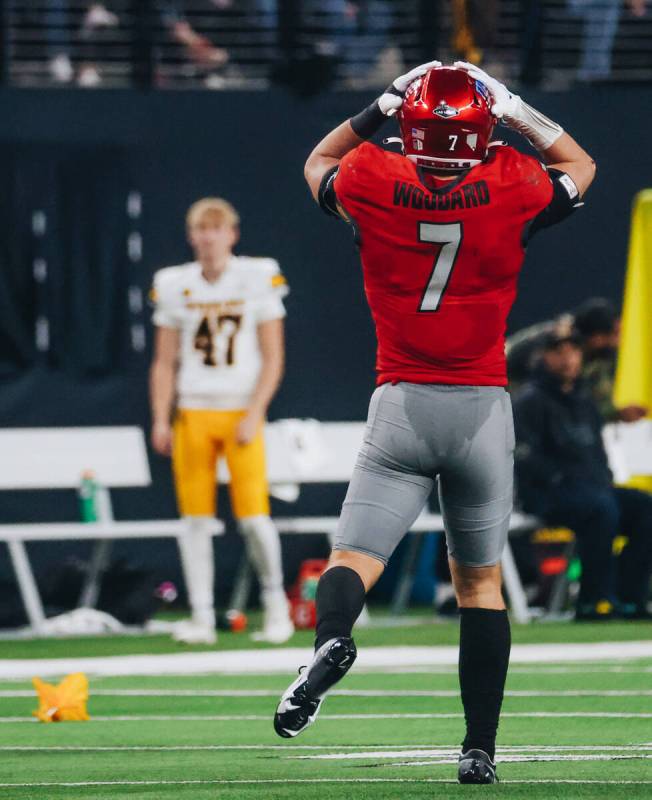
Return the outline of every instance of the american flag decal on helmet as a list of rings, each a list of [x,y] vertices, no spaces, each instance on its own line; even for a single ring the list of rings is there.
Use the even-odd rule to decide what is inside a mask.
[[[475,87],[479,94],[481,94],[487,102],[487,103],[491,103],[491,100],[489,92],[485,84],[478,80],[475,80]]]

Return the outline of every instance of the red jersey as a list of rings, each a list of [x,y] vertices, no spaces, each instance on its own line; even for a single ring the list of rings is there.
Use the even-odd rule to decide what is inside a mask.
[[[333,184],[337,200],[355,228],[362,261],[365,290],[377,332],[377,383],[406,382],[503,386],[507,383],[504,341],[507,317],[516,296],[518,276],[524,259],[524,229],[553,199],[553,184],[544,166],[536,159],[508,146],[492,146],[486,161],[437,189],[425,184],[424,172],[406,157],[365,142],[342,158]]]

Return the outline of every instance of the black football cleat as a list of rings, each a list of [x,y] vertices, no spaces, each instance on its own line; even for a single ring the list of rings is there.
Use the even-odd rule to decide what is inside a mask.
[[[458,772],[458,779],[460,784],[492,784],[498,782],[498,778],[496,772],[496,766],[485,751],[476,749],[471,749],[465,753],[461,753],[459,757]]]
[[[330,639],[317,650],[311,664],[302,669],[298,677],[288,688],[282,696],[274,717],[274,727],[277,734],[285,738],[295,737],[315,721],[326,692],[343,677],[353,664],[357,656],[357,652],[353,639],[346,637]]]

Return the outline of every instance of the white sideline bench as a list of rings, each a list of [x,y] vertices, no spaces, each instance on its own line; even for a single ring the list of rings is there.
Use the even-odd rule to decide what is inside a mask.
[[[505,589],[509,598],[512,613],[516,621],[525,623],[530,621],[530,613],[528,609],[527,600],[509,543],[507,541],[501,562]],[[274,519],[280,533],[324,533],[331,537],[335,534],[338,517],[301,517],[279,518]],[[416,538],[406,552],[392,604],[393,613],[402,613],[408,602],[414,579],[413,569],[416,563],[420,543]],[[415,521],[408,532],[420,534],[445,532],[442,515],[423,512]],[[540,524],[537,518],[513,511],[510,521],[510,534],[525,530],[532,530]]]
[[[110,488],[146,486],[152,483],[143,432],[137,427],[99,427],[94,428],[33,429],[12,429],[0,431],[0,449],[6,456],[0,464],[0,489],[78,489],[82,472],[91,468],[100,486],[99,522],[0,524],[0,541],[6,542],[31,627],[35,633],[45,632],[45,616],[40,596],[25,549],[25,541],[98,540],[79,605],[92,607],[98,598],[101,570],[106,563],[112,539],[177,537],[185,532],[183,520],[114,521],[109,492]],[[273,493],[286,499],[297,499],[300,483],[345,483],[349,480],[362,439],[365,423],[321,423],[287,420],[269,424],[266,430],[269,479]],[[282,534],[312,533],[332,536],[338,517],[288,517],[275,520]],[[516,618],[524,622],[529,618],[525,596],[508,547],[503,564],[506,586]],[[412,527],[413,532],[444,531],[441,515],[422,514]],[[535,525],[531,519],[516,517],[512,520],[512,530]],[[226,482],[230,479],[224,462],[220,462],[218,473],[220,481]],[[223,532],[223,523],[216,521],[214,534]],[[405,569],[402,578],[404,584],[410,578]],[[241,581],[246,581],[241,569]]]
[[[100,540],[81,600],[83,605],[93,606],[99,587],[98,575],[111,539],[177,537],[184,532],[183,520],[113,521],[109,488],[147,486],[151,481],[143,433],[138,427],[98,427],[94,428],[32,429],[10,429],[0,431],[0,451],[5,456],[0,462],[0,490],[78,488],[81,474],[85,469],[92,469],[103,489],[99,499],[100,522],[93,523],[0,524],[0,541],[6,541],[31,626],[36,633],[43,629],[45,618],[40,597],[24,546],[27,541],[80,540]],[[301,483],[345,483],[349,480],[364,431],[364,423],[326,423],[312,425],[289,420],[267,425],[268,471],[272,492],[283,499],[296,499]],[[652,474],[652,423],[646,420],[629,426],[619,424],[606,427],[605,441],[616,480],[624,480],[632,474]],[[506,589],[517,621],[528,621],[530,616],[521,582],[508,543],[502,563]],[[338,517],[292,517],[274,518],[282,534],[311,533],[333,535]],[[440,515],[423,512],[411,529],[413,533],[443,532],[443,522]],[[509,532],[531,529],[537,525],[536,518],[513,513]],[[221,481],[228,482],[228,474],[222,462],[217,470]],[[214,534],[223,532],[223,524],[216,520]],[[404,572],[400,580],[409,578]]]
[[[101,571],[106,561],[111,540],[176,537],[184,533],[184,521],[180,519],[133,521],[114,521],[109,488],[147,486],[152,483],[142,428],[134,427],[90,427],[86,428],[40,428],[0,430],[0,490],[31,489],[78,489],[82,472],[92,470],[99,484],[97,509],[99,522],[0,524],[0,541],[6,542],[30,625],[34,633],[46,633],[46,619],[41,599],[25,547],[27,541],[98,540],[80,599],[81,606],[93,606],[97,599]],[[224,525],[216,519],[213,534],[223,533]]]

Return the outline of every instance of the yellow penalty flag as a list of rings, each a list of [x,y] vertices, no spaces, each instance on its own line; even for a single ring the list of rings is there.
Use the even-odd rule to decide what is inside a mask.
[[[67,676],[57,685],[46,683],[39,678],[33,678],[33,684],[37,693],[40,707],[32,713],[42,722],[75,721],[86,721],[90,719],[87,709],[88,693],[88,679],[84,673],[76,673]]]

